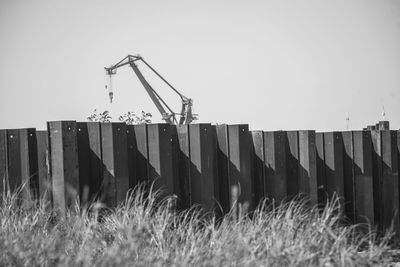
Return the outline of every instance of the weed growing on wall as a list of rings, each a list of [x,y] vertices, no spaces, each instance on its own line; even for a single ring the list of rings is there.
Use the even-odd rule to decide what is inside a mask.
[[[131,112],[130,111],[118,117],[119,121],[124,122],[127,124],[147,124],[151,123],[152,114],[144,111],[141,111],[140,115],[135,114],[137,113]],[[111,122],[112,118],[112,117],[109,112],[109,111],[106,110],[102,112],[96,113],[98,112],[95,108],[91,115],[87,118],[88,121],[93,122]]]

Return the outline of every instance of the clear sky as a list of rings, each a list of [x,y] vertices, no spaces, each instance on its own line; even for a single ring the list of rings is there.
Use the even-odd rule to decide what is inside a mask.
[[[94,1],[16,0],[0,0],[0,128],[35,127],[44,129],[49,120],[85,120],[93,109],[110,110],[114,117],[127,111],[139,112],[143,110],[153,113],[155,122],[161,121],[159,114],[131,69],[127,67],[120,70],[114,78],[114,103],[110,106],[104,86],[106,82],[104,68],[118,61],[128,54],[139,54],[185,95],[194,99],[194,111],[200,115],[200,122],[225,123],[248,123],[251,129],[277,130],[286,129],[346,130],[346,117],[350,117],[350,128],[358,129],[381,120],[383,106],[393,129],[400,129],[400,0],[364,0],[244,1],[186,1],[134,1],[98,0]],[[180,99],[139,64],[146,78],[177,112],[180,108]]]

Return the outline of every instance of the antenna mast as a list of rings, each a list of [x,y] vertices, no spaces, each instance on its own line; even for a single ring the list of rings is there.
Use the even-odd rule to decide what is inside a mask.
[[[346,130],[348,131],[350,127],[350,119],[349,114],[346,118]]]
[[[386,107],[382,106],[382,115],[383,121],[386,121],[386,115],[385,108]]]

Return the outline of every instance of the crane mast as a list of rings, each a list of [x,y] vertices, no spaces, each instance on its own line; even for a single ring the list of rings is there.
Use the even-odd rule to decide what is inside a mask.
[[[162,114],[162,119],[168,123],[173,124],[181,125],[190,124],[192,121],[197,119],[197,116],[192,112],[193,100],[187,97],[182,94],[176,89],[167,81],[152,67],[139,55],[134,56],[132,55],[128,55],[117,63],[109,67],[105,67],[106,72],[110,79],[111,84],[111,77],[116,74],[116,70],[121,67],[127,65],[131,67],[153,102],[158,110]],[[135,63],[137,61],[141,61],[165,83],[181,98],[182,105],[180,113],[173,112],[171,108],[167,104],[161,97],[153,88],[147,81]],[[112,88],[110,85],[109,92],[110,102],[112,102],[113,94]],[[176,115],[180,115],[179,122]]]

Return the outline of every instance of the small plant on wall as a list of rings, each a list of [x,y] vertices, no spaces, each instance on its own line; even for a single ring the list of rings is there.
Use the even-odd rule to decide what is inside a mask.
[[[110,122],[112,118],[108,111],[106,110],[102,112],[97,113],[97,111],[95,108],[94,110],[90,116],[86,118],[89,120],[87,121],[94,122]]]
[[[119,120],[126,123],[127,124],[146,124],[151,123],[151,117],[152,117],[151,113],[147,113],[143,111],[142,110],[141,115],[137,115],[133,112],[128,112],[123,115],[119,116]]]
[[[128,112],[120,116],[119,117],[119,121],[124,122],[127,124],[147,124],[151,123],[152,114],[144,111],[143,112],[142,110],[140,115],[136,115],[136,113],[132,112]],[[95,122],[111,122],[112,118],[112,117],[109,112],[109,111],[106,110],[102,112],[97,113],[97,112],[96,108],[89,117],[87,117],[88,121]]]

